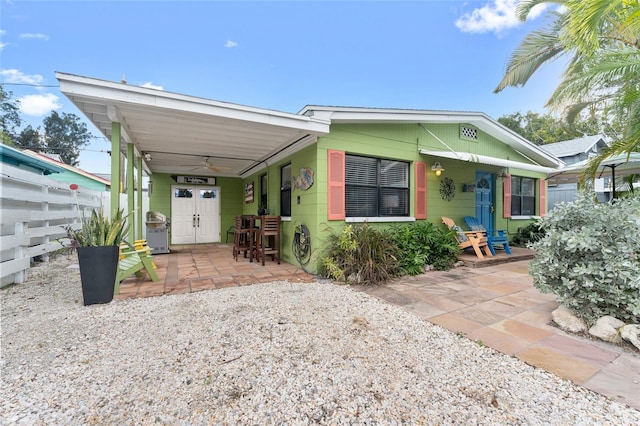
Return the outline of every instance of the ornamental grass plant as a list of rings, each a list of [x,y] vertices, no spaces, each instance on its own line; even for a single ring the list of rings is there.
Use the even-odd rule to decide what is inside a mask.
[[[119,246],[127,232],[129,227],[124,216],[122,208],[115,213],[111,219],[103,214],[102,211],[93,210],[89,219],[83,219],[82,225],[79,229],[74,229],[69,225],[65,227],[66,232],[73,243],[74,248],[75,247]]]

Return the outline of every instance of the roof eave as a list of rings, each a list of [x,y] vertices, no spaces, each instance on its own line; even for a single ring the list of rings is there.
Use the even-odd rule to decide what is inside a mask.
[[[554,168],[560,167],[565,164],[560,159],[541,149],[515,132],[496,121],[484,113],[480,112],[450,111],[418,110],[345,107],[333,107],[308,105],[299,112],[302,114],[327,120],[333,123],[415,123],[434,124],[467,123],[472,125],[510,146],[510,147],[544,166]]]

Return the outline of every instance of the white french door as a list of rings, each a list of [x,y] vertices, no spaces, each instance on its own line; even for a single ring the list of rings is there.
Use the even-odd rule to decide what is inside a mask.
[[[186,185],[173,185],[171,189],[171,244],[211,243],[220,241],[220,189],[216,187],[206,187],[200,186],[194,187]]]

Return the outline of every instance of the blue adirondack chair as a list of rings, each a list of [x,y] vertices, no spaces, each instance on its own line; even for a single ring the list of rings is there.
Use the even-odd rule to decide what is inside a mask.
[[[494,247],[504,248],[505,252],[510,255],[511,251],[508,243],[508,239],[506,231],[502,230],[496,230],[497,235],[489,235],[484,227],[476,217],[470,216],[465,216],[464,220],[470,230],[475,231],[484,231],[487,237],[488,241],[488,245],[493,255],[495,255],[495,251]]]

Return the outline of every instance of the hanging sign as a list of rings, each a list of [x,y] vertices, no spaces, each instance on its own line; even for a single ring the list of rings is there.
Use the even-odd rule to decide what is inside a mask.
[[[214,177],[187,176],[176,176],[175,178],[177,183],[188,184],[201,184],[216,185],[216,178]]]

